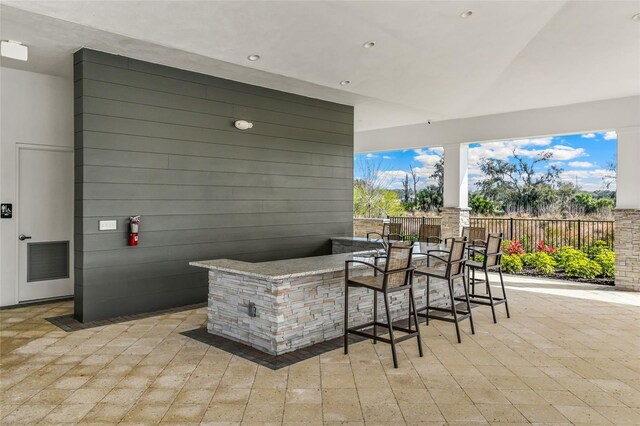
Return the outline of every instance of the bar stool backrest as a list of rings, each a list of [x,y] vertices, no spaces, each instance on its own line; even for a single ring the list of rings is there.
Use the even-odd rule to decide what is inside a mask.
[[[387,239],[388,240],[390,235],[399,235],[401,232],[402,224],[400,223],[395,223],[385,222],[383,225],[383,229],[382,234],[383,238]]]
[[[421,224],[419,230],[418,242],[429,242],[429,237],[436,237],[441,238],[441,226],[439,225]]]
[[[485,267],[490,267],[497,266],[501,261],[500,257],[501,245],[503,237],[503,233],[493,233],[489,235],[486,243],[485,256]]]
[[[393,288],[405,285],[409,283],[409,278],[410,271],[407,270],[411,267],[413,244],[408,241],[406,242],[397,242],[390,244],[388,251],[385,267],[385,275],[383,285],[384,288]],[[399,272],[387,272],[397,270]]]
[[[466,240],[472,243],[476,240],[480,240],[484,241],[487,237],[486,232],[486,228],[482,227],[463,227],[462,235],[468,238]]]
[[[460,262],[466,255],[466,250],[467,242],[466,237],[457,237],[453,239],[451,249],[449,253],[449,272],[448,276],[453,276],[458,275],[464,272],[464,262]],[[459,263],[452,263],[457,262]]]

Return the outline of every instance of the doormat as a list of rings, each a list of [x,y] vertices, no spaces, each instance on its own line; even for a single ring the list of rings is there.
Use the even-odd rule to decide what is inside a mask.
[[[199,303],[150,312],[131,315],[121,316],[103,320],[84,322],[77,321],[72,314],[54,317],[46,318],[50,323],[67,332],[71,332],[99,327],[148,318],[156,316],[181,312],[201,308],[207,306],[207,302]]]
[[[208,332],[206,327],[203,327],[179,333],[181,334],[208,345],[222,350],[226,352],[243,358],[273,370],[277,370],[325,353],[343,347],[343,338],[342,336],[290,352],[280,355],[272,355],[249,346]],[[359,342],[367,339],[363,337],[350,335],[349,340],[350,344]]]

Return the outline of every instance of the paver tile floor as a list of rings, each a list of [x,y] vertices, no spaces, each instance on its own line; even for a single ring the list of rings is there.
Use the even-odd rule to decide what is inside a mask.
[[[47,322],[45,318],[68,314],[72,312],[72,301],[0,310],[0,423],[5,424],[208,424],[212,425],[263,424],[365,424],[369,425],[432,424],[557,424],[640,425],[640,294],[581,284],[526,278],[506,277],[512,318],[507,320],[503,306],[498,306],[498,324],[493,324],[488,306],[473,309],[477,333],[471,336],[468,322],[462,322],[463,343],[457,344],[453,325],[441,322],[421,323],[426,356],[420,359],[414,339],[400,344],[399,369],[392,368],[390,346],[367,341],[351,344],[349,357],[335,350],[278,370],[271,370],[179,334],[206,324],[206,307],[68,333]]]

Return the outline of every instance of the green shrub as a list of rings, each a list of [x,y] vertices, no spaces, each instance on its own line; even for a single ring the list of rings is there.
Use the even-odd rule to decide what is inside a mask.
[[[612,250],[604,249],[593,258],[593,261],[600,265],[602,272],[604,276],[610,278],[614,276],[614,272],[615,254]]]
[[[554,257],[559,267],[565,269],[568,263],[580,260],[588,260],[587,254],[570,246],[564,246],[555,253]]]
[[[501,265],[503,270],[508,273],[518,273],[522,272],[523,268],[523,264],[520,255],[511,254],[511,255],[507,254],[502,256]]]
[[[597,240],[591,247],[586,250],[587,255],[588,254],[589,259],[594,259],[600,254],[605,251],[608,251],[608,243],[602,240]]]
[[[533,253],[525,253],[520,256],[521,261],[525,267],[533,267],[533,263],[534,261],[533,257]]]
[[[555,273],[556,262],[553,257],[549,254],[545,252],[537,252],[533,253],[527,254],[521,256],[524,264],[529,267],[534,268],[537,273],[542,274],[549,275]]]
[[[413,243],[415,243],[418,239],[418,235],[416,234],[407,234],[401,233],[401,237],[402,236],[404,241],[409,241]]]
[[[596,262],[587,258],[577,258],[577,257],[568,260],[565,264],[564,269],[568,276],[575,278],[593,279],[597,276],[602,275],[604,269]]]

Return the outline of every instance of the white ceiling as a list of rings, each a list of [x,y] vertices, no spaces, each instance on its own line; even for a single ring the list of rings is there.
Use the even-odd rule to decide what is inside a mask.
[[[360,130],[553,106],[640,94],[640,24],[630,18],[640,11],[640,1],[589,1],[375,2],[300,2],[246,1],[207,2],[179,1],[2,1],[0,34],[3,39],[16,39],[30,46],[30,61],[25,64],[3,59],[2,65],[61,75],[71,73],[70,54],[82,46],[356,106],[356,130]],[[469,19],[460,19],[460,13],[470,8],[474,13]],[[361,44],[371,39],[377,43],[374,48],[364,49]],[[251,63],[245,57],[256,52],[262,59]],[[340,80],[351,79],[350,86],[341,87]]]

